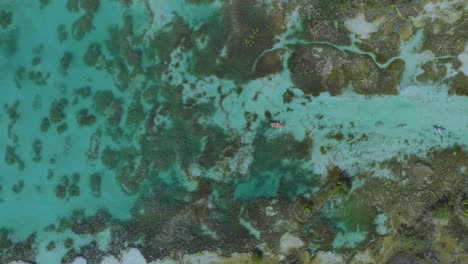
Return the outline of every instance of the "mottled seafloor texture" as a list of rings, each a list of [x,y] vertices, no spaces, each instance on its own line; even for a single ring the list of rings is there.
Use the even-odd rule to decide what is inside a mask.
[[[0,263],[105,263],[425,263],[468,263],[468,3],[464,0],[355,0],[0,0],[0,148],[3,154],[0,164]],[[284,129],[270,128],[270,122],[284,122]],[[445,128],[444,132],[433,131],[433,125]]]

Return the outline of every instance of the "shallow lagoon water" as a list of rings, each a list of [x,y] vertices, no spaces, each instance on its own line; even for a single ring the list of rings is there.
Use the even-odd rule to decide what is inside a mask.
[[[187,200],[190,193],[199,189],[199,178],[227,184],[232,201],[244,202],[281,197],[294,200],[303,195],[312,195],[319,192],[320,181],[326,177],[330,166],[345,168],[352,174],[366,171],[373,177],[393,177],[386,169],[374,164],[414,154],[423,157],[429,150],[460,145],[465,149],[468,141],[467,96],[447,95],[447,86],[443,84],[425,85],[413,82],[420,64],[428,60],[418,49],[423,31],[418,31],[410,40],[401,43],[401,53],[398,57],[407,62],[397,95],[372,97],[356,94],[349,86],[340,97],[324,93],[316,97],[309,97],[293,85],[287,63],[292,50],[286,50],[282,56],[284,70],[276,74],[239,84],[234,81],[216,76],[197,76],[190,70],[193,53],[180,47],[170,50],[169,68],[162,73],[150,66],[164,64],[158,53],[155,59],[142,54],[145,73],[136,72],[137,67],[124,63],[131,76],[129,83],[122,83],[118,76],[120,68],[109,64],[110,59],[129,54],[113,55],[109,47],[110,29],[124,27],[123,15],[132,16],[134,35],[142,36],[143,40],[127,39],[129,45],[141,50],[150,49],[149,42],[153,35],[171,30],[171,21],[177,16],[187,23],[189,30],[198,31],[205,20],[223,9],[221,1],[214,1],[208,5],[187,4],[183,1],[134,1],[128,7],[118,1],[100,1],[98,10],[93,16],[93,29],[81,39],[74,39],[72,25],[85,11],[70,12],[65,1],[51,1],[41,9],[39,1],[3,1],[0,7],[13,13],[12,24],[1,30],[2,48],[0,83],[3,91],[0,102],[5,111],[0,114],[2,148],[13,150],[13,162],[5,153],[5,162],[0,164],[0,213],[0,228],[8,230],[11,241],[23,241],[36,232],[34,247],[37,252],[36,263],[58,263],[69,249],[62,245],[67,238],[73,238],[76,250],[95,239],[100,250],[106,252],[111,240],[110,229],[105,229],[93,234],[75,234],[68,228],[60,232],[45,229],[51,225],[59,225],[60,220],[70,218],[75,211],[83,210],[85,218],[105,209],[115,221],[131,221],[141,206],[139,202],[159,188],[168,196],[174,190],[174,199]],[[186,104],[193,100],[199,105],[214,104],[210,114],[193,118],[190,122],[218,128],[228,137],[239,136],[241,144],[233,156],[209,168],[200,168],[196,149],[206,145],[211,135],[185,134],[166,144],[173,144],[183,137],[184,157],[174,157],[192,165],[189,172],[177,162],[162,170],[149,166],[142,187],[133,192],[119,180],[120,172],[107,166],[102,157],[90,158],[92,150],[102,151],[106,146],[115,149],[132,148],[137,154],[130,162],[136,168],[154,156],[143,158],[141,140],[149,124],[162,125],[163,132],[178,124],[168,113],[154,106],[172,97],[161,96],[164,84],[180,91],[179,103],[169,101],[169,105]],[[93,95],[108,90],[121,102],[122,114],[115,129],[109,123],[110,109],[102,115],[96,114],[96,121],[90,126],[80,125],[76,112],[85,108],[97,113]],[[341,216],[334,220],[338,231],[331,245],[336,248],[353,248],[365,239],[367,233],[358,226],[346,226]],[[285,135],[290,135],[298,142],[311,138],[313,143],[298,162],[275,156],[284,148],[268,144],[280,140]],[[158,96],[141,104],[145,120],[135,124],[126,122],[134,96],[152,85],[156,87]],[[48,131],[41,131],[42,119],[51,116],[51,107],[62,99],[67,100],[64,119],[50,124]],[[97,67],[89,67],[82,59],[91,42],[102,43],[102,58],[98,60]],[[79,193],[59,198],[56,189],[64,180],[64,175]],[[258,240],[261,234],[248,219],[242,218],[243,210],[236,221]],[[270,130],[264,112],[270,112],[273,119],[286,121],[286,129]],[[293,11],[284,36],[303,28],[298,25],[297,13]],[[376,57],[353,46],[333,45],[336,49]],[[209,197],[213,204],[222,204],[218,191],[227,192],[214,186]],[[91,187],[92,176],[98,172],[101,178],[99,196]],[[68,51],[73,55],[67,70],[60,69],[60,61]],[[295,42],[280,37],[273,49],[284,49]],[[61,42],[57,37],[59,25],[65,25],[69,36]],[[77,88],[91,86],[91,94],[88,99],[77,94]],[[439,137],[432,132],[432,125],[440,125],[447,129],[447,133]],[[289,104],[284,104],[282,95],[290,89],[295,95]],[[45,79],[45,84],[29,78],[39,71]],[[36,157],[33,147],[38,140],[41,145],[40,158]],[[44,250],[50,241],[56,241],[54,250]],[[259,145],[265,148],[263,154],[254,156]],[[258,117],[253,121],[246,118],[247,112]],[[32,61],[37,56],[41,61],[36,65]],[[321,46],[322,42],[303,43]],[[340,133],[344,140],[333,138]],[[242,86],[241,92],[235,92],[237,86]]]

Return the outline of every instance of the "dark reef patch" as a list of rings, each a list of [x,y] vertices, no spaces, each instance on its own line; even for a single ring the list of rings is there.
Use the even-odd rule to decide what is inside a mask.
[[[95,66],[102,54],[101,48],[101,44],[99,43],[94,42],[90,44],[83,57],[84,62],[89,66]]]
[[[253,76],[252,67],[257,57],[265,50],[272,47],[274,38],[272,30],[272,22],[265,10],[258,7],[254,1],[250,0],[244,1],[235,1],[230,5],[225,6],[226,14],[231,20],[232,29],[230,37],[231,41],[226,43],[227,51],[226,57],[221,59],[217,74],[221,77],[235,80],[241,82],[245,82]]]
[[[84,108],[84,109],[79,110],[76,115],[77,122],[81,125],[79,126],[89,126],[93,125],[96,121],[96,116],[93,116],[95,115],[89,113],[88,111],[89,110]]]
[[[54,250],[56,246],[55,247],[55,243],[56,242],[52,241],[46,246],[46,250],[48,251],[52,251]]]
[[[254,148],[253,155],[253,162],[250,168],[249,174],[243,179],[235,180],[234,195],[235,199],[248,200],[263,198],[283,197],[293,199],[311,190],[313,186],[312,182],[313,176],[310,172],[301,168],[301,161],[305,160],[310,158],[312,146],[312,142],[311,138],[307,138],[302,141],[296,141],[292,136],[287,134],[272,139],[266,138],[263,134],[258,134],[253,143]],[[285,159],[290,161],[284,164]]]
[[[229,37],[230,31],[232,28],[232,24],[228,17],[220,13],[221,14],[216,14],[209,18],[201,27],[198,31],[193,33],[191,38],[191,42],[193,54],[191,69],[194,73],[201,76],[213,74],[217,72],[217,62],[216,58],[222,53],[226,41]],[[205,46],[201,49],[197,47],[196,42],[202,38],[206,42]]]
[[[56,128],[58,134],[63,134],[68,128],[68,126],[66,122],[64,122],[57,126],[57,130]]]
[[[45,117],[41,120],[40,126],[40,130],[43,132],[47,132],[50,126],[50,122],[49,118]]]
[[[100,232],[106,229],[109,225],[111,218],[110,214],[104,210],[100,210],[95,214],[89,217],[85,217],[83,211],[77,211],[73,213],[72,219],[71,230],[76,234],[95,234]]]
[[[207,168],[213,167],[216,163],[216,162],[222,158],[223,154],[228,147],[235,143],[235,138],[227,134],[221,129],[216,127],[208,128],[210,132],[210,136],[206,140],[204,148],[199,158],[199,164]]]
[[[37,253],[37,247],[35,246],[37,233],[33,233],[26,238],[26,239],[22,241],[14,242],[11,238],[12,232],[8,230],[2,228],[0,231],[0,263],[9,263],[20,259],[27,262],[35,263],[35,257]]]
[[[80,6],[86,13],[93,14],[97,12],[99,7],[100,1],[101,0],[81,0],[80,2]]]
[[[21,192],[23,190],[24,186],[24,180],[19,180],[17,183],[12,186],[12,191],[16,193],[17,194]]]
[[[125,123],[128,126],[135,126],[142,123],[144,121],[145,117],[145,113],[142,103],[141,105],[140,94],[141,93],[137,92],[134,95],[132,102],[128,107],[127,112]]]
[[[191,70],[198,75],[209,75],[214,74],[221,77],[234,80],[238,82],[245,82],[255,75],[253,69],[254,63],[263,51],[272,47],[276,26],[271,14],[269,14],[254,1],[250,0],[244,1],[236,1],[226,5],[220,12],[215,14],[208,19],[197,31],[190,34],[190,39],[183,44],[184,47],[191,48],[193,57],[191,64]],[[266,56],[259,67],[268,68],[263,70],[259,68],[258,72],[267,71],[278,71],[281,65],[274,61],[267,61],[272,56]],[[162,54],[167,54],[167,49],[172,46],[167,44],[157,49]],[[206,43],[204,47],[199,47],[196,43],[202,40]],[[162,36],[158,40],[163,39],[171,40],[166,37]],[[180,32],[180,30],[176,30],[175,33]],[[271,64],[277,64],[271,67]]]
[[[96,241],[92,241],[92,242],[81,247],[78,253],[78,256],[81,256],[87,260],[87,263],[101,263],[101,261],[105,253],[99,249],[99,246]]]
[[[13,13],[11,11],[1,10],[0,13],[0,26],[4,29],[8,28],[12,22],[13,17]]]
[[[465,11],[462,16],[458,22],[454,24],[448,24],[438,19],[434,21],[428,26],[428,30],[425,31],[424,38],[422,46],[422,50],[434,52],[435,56],[440,56],[458,54],[462,53],[466,44],[466,37],[460,37],[467,34],[468,22],[468,15]]]
[[[19,44],[18,42],[19,34],[20,34],[19,29],[15,28],[12,28],[5,31],[2,30],[0,33],[0,50],[2,50],[4,55],[7,57],[9,57],[13,56],[17,52]]]
[[[106,146],[103,151],[101,155],[101,160],[104,165],[109,168],[114,168],[117,166],[119,159],[119,152],[116,150],[108,146]]]
[[[60,68],[62,72],[62,73],[66,75],[71,64],[73,59],[73,54],[70,52],[65,52],[63,56],[61,57],[60,62]]]
[[[89,183],[90,187],[92,192],[94,196],[98,197],[101,195],[101,191],[102,177],[100,173],[94,173],[90,176]]]
[[[60,43],[68,39],[68,33],[65,25],[62,24],[57,26],[57,37]]]
[[[450,92],[459,95],[468,96],[468,76],[461,72],[460,72],[452,78],[454,79],[452,81],[451,88]]]
[[[72,27],[72,34],[76,41],[77,40],[81,40],[89,33],[95,28],[93,24],[93,16],[89,14],[84,14],[76,21],[75,22]]]
[[[297,48],[291,56],[288,62],[289,68],[291,72],[291,76],[292,82],[306,94],[317,96],[321,93],[327,91],[334,95],[340,94],[342,89],[345,87],[349,80],[345,80],[343,69],[342,69],[345,62],[343,58],[343,53],[332,48],[321,46],[309,46],[302,48]]]
[[[180,17],[178,17],[172,21],[170,25],[171,30],[167,32],[165,31],[160,32],[153,37],[144,52],[149,58],[153,58],[161,63],[157,66],[155,74],[159,75],[166,70],[167,66],[169,65],[171,52],[179,46],[182,45],[186,35],[189,34],[189,30],[187,26]],[[118,50],[111,47],[109,42],[108,46],[114,54]]]
[[[66,197],[67,193],[67,189],[69,184],[69,180],[67,176],[65,175],[61,177],[60,182],[56,185],[55,190],[55,194],[57,198],[63,199]]]
[[[422,64],[421,68],[423,71],[423,73],[417,76],[416,79],[417,81],[425,83],[438,83],[442,81],[446,75],[447,73],[447,67],[441,63],[439,63],[432,61],[433,62],[429,62]]]
[[[40,9],[45,9],[43,8],[47,7],[50,2],[50,0],[39,0],[40,5],[39,6]]]
[[[53,123],[58,123],[62,121],[66,116],[65,111],[65,109],[68,105],[68,99],[64,98],[61,98],[61,99],[54,101],[49,112],[50,121]]]
[[[346,45],[350,44],[350,40],[348,36],[348,32],[341,18],[345,17],[351,12],[353,3],[351,2],[346,2],[339,0],[324,1],[316,0],[311,1],[302,1],[303,8],[299,8],[300,20],[304,30],[295,34],[300,38],[312,41],[327,41],[339,45]]]
[[[361,56],[352,56],[350,63],[345,65],[344,70],[345,77],[353,86],[354,91],[360,94],[371,95],[392,95],[397,94],[397,88],[405,66],[403,61],[399,59],[393,62],[385,69],[380,69],[370,58]]]
[[[98,114],[103,114],[111,105],[114,100],[116,100],[111,90],[100,90],[95,93],[93,99],[93,103],[94,101],[93,107]]]
[[[260,58],[255,66],[255,77],[263,77],[271,74],[275,74],[282,71],[283,70],[283,66],[281,57],[281,53],[280,51],[277,51],[273,52],[269,52],[265,54],[261,57]]]

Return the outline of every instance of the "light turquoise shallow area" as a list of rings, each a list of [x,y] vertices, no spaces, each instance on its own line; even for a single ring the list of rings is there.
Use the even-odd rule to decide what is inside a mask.
[[[38,240],[42,249],[51,240],[72,237],[75,241],[75,246],[83,245],[92,240],[92,236],[79,236],[67,233],[63,234],[41,231],[47,226],[55,223],[61,218],[68,218],[74,210],[84,210],[86,215],[93,215],[98,209],[106,208],[115,218],[126,219],[130,218],[130,211],[136,198],[123,193],[115,178],[114,173],[107,170],[99,160],[91,163],[86,159],[92,136],[97,130],[104,131],[104,120],[99,120],[95,127],[79,127],[74,113],[83,108],[91,108],[91,102],[83,100],[73,106],[74,89],[89,85],[95,89],[112,89],[115,95],[130,97],[116,89],[113,78],[106,72],[92,69],[83,64],[82,57],[91,41],[104,41],[108,39],[108,26],[113,25],[121,26],[124,9],[117,1],[105,1],[102,10],[111,9],[113,12],[100,12],[95,17],[95,30],[79,42],[73,40],[72,36],[62,43],[57,42],[57,28],[59,24],[71,25],[81,14],[70,14],[65,8],[66,1],[53,1],[43,10],[39,10],[39,1],[18,0],[20,1],[7,1],[1,4],[14,12],[14,17],[11,31],[17,32],[16,51],[13,55],[6,54],[3,50],[0,61],[0,85],[2,89],[0,104],[11,106],[19,102],[18,108],[19,120],[9,129],[9,122],[5,111],[0,114],[1,138],[2,152],[7,145],[13,145],[13,137],[7,134],[14,134],[19,138],[14,150],[25,163],[24,171],[15,166],[7,166],[4,162],[0,163],[0,184],[2,185],[0,209],[0,227],[14,230],[13,239],[22,240],[34,232],[38,232]],[[39,131],[42,118],[47,117],[52,103],[62,97],[68,98],[69,102],[66,121],[68,128],[63,134],[58,134],[53,125],[46,134]],[[54,188],[63,175],[70,175],[76,172],[80,174],[80,195],[66,200],[56,198]],[[37,86],[31,81],[23,81],[15,83],[15,70],[22,65],[29,69],[51,73],[46,86]],[[39,263],[56,263],[67,250],[58,244],[55,252],[42,252],[38,257]],[[98,199],[93,195],[89,186],[89,176],[97,172],[102,174],[101,195]],[[74,57],[67,77],[61,74],[58,67],[60,59],[64,52],[72,52]],[[113,142],[108,136],[100,139],[102,145],[134,145],[133,139],[138,136],[138,129],[128,130],[128,141]],[[37,139],[42,141],[42,162],[33,162],[32,143]],[[40,55],[42,62],[37,66],[31,67],[31,59],[37,46],[41,49]],[[24,180],[24,188],[21,193],[15,194],[10,188],[20,180]],[[108,234],[103,233],[103,250]],[[53,172],[53,179],[48,179],[49,170]],[[49,159],[56,159],[54,164],[49,163]]]
[[[79,43],[70,38],[62,44],[57,42],[57,22],[70,25],[77,17],[64,11],[64,4],[59,1],[54,1],[38,14],[38,3],[31,1],[9,1],[15,13],[14,28],[18,29],[18,49],[13,57],[4,56],[1,62],[2,73],[0,80],[4,91],[0,100],[1,105],[12,105],[18,100],[20,118],[11,130],[19,139],[15,151],[25,162],[25,171],[19,171],[16,166],[6,166],[2,163],[2,185],[6,187],[21,179],[25,181],[25,188],[19,197],[8,188],[4,188],[2,195],[4,202],[0,204],[0,209],[4,214],[0,221],[0,225],[9,228],[21,227],[16,233],[19,239],[41,228],[60,217],[67,217],[73,209],[85,209],[88,214],[93,214],[99,208],[106,207],[116,216],[124,218],[129,217],[129,211],[134,199],[123,194],[112,176],[104,174],[102,197],[97,199],[92,195],[88,186],[89,176],[95,172],[107,173],[99,161],[91,165],[85,158],[89,147],[91,135],[96,131],[103,128],[102,120],[98,127],[79,127],[74,113],[81,108],[91,108],[90,102],[84,101],[72,106],[73,89],[89,85],[96,89],[106,89],[114,87],[112,76],[103,71],[94,70],[84,65],[81,59],[90,41],[105,41],[108,37],[108,25],[121,23],[122,8],[118,3],[110,1],[107,8],[113,8],[114,12],[97,14],[96,19],[96,30]],[[46,133],[40,133],[40,123],[43,117],[48,117],[51,103],[62,97],[69,98],[71,110],[67,117],[68,130],[60,135],[52,128]],[[41,54],[42,62],[34,69],[51,73],[47,86],[39,87],[28,81],[21,82],[18,89],[13,78],[16,68],[22,65],[28,67],[31,63],[34,47],[43,46]],[[53,190],[56,184],[46,179],[50,168],[54,173],[54,179],[59,180],[62,175],[79,172],[81,176],[80,186],[81,194],[78,198],[62,201],[56,199]],[[58,70],[58,63],[63,53],[71,50],[75,57],[68,76],[63,76]],[[43,142],[43,162],[39,163],[32,162],[32,145],[35,138]],[[4,144],[11,144],[12,140],[7,135],[8,121],[4,113],[1,120]],[[110,138],[103,138],[103,144],[132,144],[132,142],[112,142]],[[52,158],[56,159],[56,163],[52,165],[47,163]],[[118,90],[114,88],[114,92],[118,94]]]

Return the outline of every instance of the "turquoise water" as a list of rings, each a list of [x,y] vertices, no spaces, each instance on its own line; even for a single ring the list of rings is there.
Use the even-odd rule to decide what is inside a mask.
[[[258,241],[262,236],[239,206],[251,202],[278,199],[292,202],[318,193],[331,165],[357,173],[365,169],[371,177],[391,178],[387,170],[375,164],[396,157],[424,153],[432,149],[467,144],[468,117],[466,96],[447,95],[448,86],[442,84],[424,85],[415,82],[414,77],[423,58],[418,49],[423,32],[419,31],[407,41],[401,43],[401,54],[378,66],[384,68],[398,58],[407,64],[396,96],[367,96],[354,93],[350,88],[337,97],[324,93],[312,99],[292,84],[287,62],[296,45],[330,46],[341,51],[375,58],[374,54],[359,50],[354,44],[343,46],[327,42],[313,42],[292,38],[293,33],[303,29],[294,9],[284,32],[277,34],[273,45],[253,55],[252,64],[239,69],[223,61],[223,52],[234,52],[203,27],[204,22],[218,19],[226,5],[219,1],[208,1],[204,4],[188,3],[184,1],[100,1],[96,13],[89,13],[76,1],[50,1],[6,0],[0,3],[0,9],[12,13],[11,25],[0,29],[0,84],[2,88],[0,122],[1,133],[0,142],[5,152],[4,162],[0,163],[0,228],[8,232],[8,240],[20,243],[35,233],[31,256],[8,254],[2,261],[21,260],[57,264],[73,248],[76,256],[85,254],[79,249],[95,240],[101,255],[106,255],[117,238],[115,226],[136,230],[128,245],[145,247],[145,258],[153,251],[149,236],[167,229],[192,230],[191,236],[206,240],[207,249],[214,248],[218,236],[228,240],[231,234],[246,232],[246,240]],[[325,212],[335,231],[329,246],[339,249],[356,247],[369,236],[376,214],[373,209],[359,208],[367,216],[362,219],[349,213]],[[240,80],[229,77],[254,68],[260,57],[272,50],[281,50],[282,71],[262,78]],[[82,218],[91,217],[103,209],[111,218],[97,231],[76,232],[76,212],[83,212]],[[199,75],[193,64],[204,51],[218,70]],[[73,25],[79,18],[92,19],[90,31],[81,35]],[[440,137],[433,135],[432,126],[436,124],[446,127],[447,133]],[[286,121],[286,128],[279,130],[269,129],[271,120]],[[295,96],[289,104],[284,103],[282,95],[291,90]],[[163,233],[169,247],[177,235]],[[99,51],[88,57],[91,44],[97,45]],[[168,253],[162,250],[152,259],[167,257]],[[217,71],[222,67],[235,73],[224,74]],[[66,238],[74,240],[73,246],[66,247]],[[52,240],[56,243],[53,249],[45,250]],[[329,135],[345,135],[341,141]],[[364,227],[355,222],[371,222]],[[219,209],[212,215],[206,211]],[[165,245],[164,239],[155,244]]]

